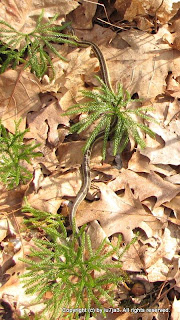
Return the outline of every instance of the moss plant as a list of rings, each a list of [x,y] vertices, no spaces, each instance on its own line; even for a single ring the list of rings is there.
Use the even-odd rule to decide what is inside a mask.
[[[20,182],[24,183],[28,181],[32,176],[30,172],[24,166],[22,162],[23,161],[31,163],[31,158],[41,156],[41,153],[33,151],[40,144],[33,144],[35,143],[28,144],[24,144],[23,140],[26,132],[30,130],[27,129],[22,132],[19,129],[19,127],[21,120],[17,121],[19,122],[15,122],[15,133],[13,134],[8,131],[0,121],[0,180],[6,185],[8,189],[11,189],[18,186]]]
[[[112,132],[111,124],[114,122],[114,118],[117,119],[113,132],[114,145],[113,150],[114,155],[116,155],[120,144],[120,152],[122,152],[128,143],[130,136],[133,137],[137,144],[139,144],[141,148],[145,148],[145,141],[140,137],[139,130],[143,131],[152,137],[155,137],[155,133],[146,125],[133,120],[132,115],[135,115],[148,121],[154,121],[154,119],[146,114],[147,111],[153,109],[144,107],[134,109],[128,108],[129,104],[135,101],[140,101],[131,99],[130,94],[126,91],[124,92],[122,87],[119,83],[116,94],[110,90],[99,77],[97,77],[100,82],[101,86],[99,89],[99,93],[86,90],[82,92],[84,97],[89,98],[88,102],[81,104],[77,104],[71,107],[64,115],[70,115],[80,113],[88,113],[88,116],[71,127],[71,132],[77,132],[78,134],[87,129],[94,121],[99,120],[98,124],[95,127],[90,136],[87,140],[84,148],[84,152],[88,149],[97,136],[100,131],[105,127],[103,149],[103,160],[105,159],[106,153],[107,140]]]
[[[42,77],[45,73],[47,69],[48,65],[52,68],[54,74],[54,68],[48,53],[47,54],[47,49],[48,49],[61,59],[66,60],[55,48],[52,43],[70,43],[76,45],[73,41],[72,36],[61,33],[70,23],[67,23],[61,26],[53,25],[59,14],[57,14],[45,24],[42,23],[44,11],[43,10],[37,21],[36,26],[34,30],[28,34],[18,31],[5,21],[0,20],[0,63],[1,64],[0,71],[2,73],[6,70],[8,66],[12,66],[13,69],[20,63],[24,64],[25,68],[30,67],[31,71],[35,73],[37,77]],[[3,56],[6,59],[2,59]]]
[[[134,238],[129,245],[124,248],[123,253],[119,254],[119,249],[121,241],[120,236],[116,246],[112,246],[105,238],[97,249],[93,251],[89,236],[85,232],[85,226],[82,227],[78,235],[75,232],[75,225],[71,238],[67,237],[67,232],[62,221],[59,220],[59,228],[49,227],[45,228],[48,240],[35,239],[36,249],[32,248],[28,259],[20,259],[27,264],[27,272],[22,277],[27,294],[37,294],[36,302],[43,302],[46,306],[42,318],[42,320],[48,310],[51,320],[59,319],[66,314],[69,319],[75,318],[78,319],[79,315],[78,310],[84,310],[85,314],[85,319],[89,319],[90,315],[90,308],[95,312],[97,307],[101,309],[105,318],[106,316],[102,301],[105,300],[111,308],[114,304],[114,287],[120,282],[124,282],[128,280],[128,275],[122,270],[122,266],[120,259],[129,246],[136,241],[137,237]],[[112,261],[112,254],[119,256],[119,261]],[[78,245],[78,238],[81,237],[81,246]],[[94,274],[97,271],[99,275]],[[68,312],[69,308],[73,310]]]

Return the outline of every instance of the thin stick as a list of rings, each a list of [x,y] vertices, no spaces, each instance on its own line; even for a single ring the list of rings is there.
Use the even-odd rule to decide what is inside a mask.
[[[105,14],[107,19],[109,23],[110,24],[111,24],[109,18],[104,4],[97,3],[93,1],[87,0],[81,0],[83,1],[97,5],[102,6],[104,9]]]
[[[128,25],[126,28],[122,27],[116,25],[103,20],[103,19],[98,18],[96,19],[104,23],[105,24],[112,26],[116,28],[123,29],[121,30],[126,30],[127,27],[128,29]]]
[[[105,24],[109,25],[116,28],[123,30],[126,30],[126,28],[121,27],[117,25],[111,23],[108,16],[106,8],[104,4],[93,2],[95,1],[87,0],[82,0],[82,1],[90,3],[101,6],[103,7],[106,17],[108,21],[103,20],[103,19],[98,18],[96,19],[104,23]]]

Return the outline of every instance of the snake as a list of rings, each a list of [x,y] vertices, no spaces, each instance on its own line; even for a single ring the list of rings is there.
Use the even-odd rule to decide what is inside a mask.
[[[88,149],[86,151],[84,154],[82,163],[81,167],[82,177],[82,184],[80,189],[76,196],[76,197],[72,205],[70,215],[70,225],[73,230],[73,221],[75,221],[76,214],[78,208],[81,203],[85,198],[89,190],[91,182],[90,171],[90,165],[91,153],[93,148],[95,144],[103,138],[105,130],[104,129],[99,132],[99,133]],[[99,47],[93,42],[85,40],[80,40],[76,38],[72,40],[74,40],[78,46],[81,46],[86,47],[90,46],[98,59],[100,67],[102,80],[109,89],[112,90],[111,83],[110,83],[108,71],[105,59]],[[75,224],[75,230],[78,235],[79,231],[79,230],[77,226],[76,221]],[[112,129],[115,125],[116,121],[114,118],[111,125]]]

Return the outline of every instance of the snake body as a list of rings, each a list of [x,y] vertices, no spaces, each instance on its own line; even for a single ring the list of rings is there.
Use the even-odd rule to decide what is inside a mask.
[[[104,130],[101,130],[94,141],[84,154],[81,168],[82,170],[82,185],[76,197],[71,209],[70,218],[70,223],[71,227],[73,226],[73,222],[75,218],[77,209],[80,204],[84,199],[86,196],[90,187],[91,182],[90,175],[90,163],[91,153],[93,148],[95,144],[96,143],[103,138],[104,134]],[[89,41],[76,39],[75,42],[79,45],[84,47],[91,46],[91,47],[99,61],[102,77],[102,79],[106,86],[111,90],[112,90],[111,85],[109,79],[108,71],[104,57],[101,51],[98,46],[94,43]],[[76,233],[80,232],[77,226],[75,222]],[[115,123],[114,124],[114,120],[110,127],[114,127]]]

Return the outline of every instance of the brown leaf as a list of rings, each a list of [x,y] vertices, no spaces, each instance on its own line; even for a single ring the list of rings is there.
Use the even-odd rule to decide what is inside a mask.
[[[20,186],[14,190],[8,190],[10,191],[4,190],[2,187],[0,190],[0,213],[3,214],[8,214],[14,212],[18,212],[20,209],[22,204],[22,200],[24,196],[25,191],[27,188],[27,186]]]
[[[143,256],[140,255],[141,250],[141,246],[139,242],[137,241],[122,255],[121,260],[123,264],[122,269],[131,272],[141,272],[142,269],[144,269]]]
[[[41,105],[38,94],[41,90],[40,84],[37,78],[33,74],[26,71],[22,71],[22,68],[18,68],[15,70],[9,70],[4,73],[0,75],[0,91],[1,99],[0,112],[1,118],[5,127],[12,132],[14,132],[14,124],[13,120],[19,120],[20,117],[22,117],[22,121],[20,127],[21,131],[25,129],[26,121],[26,116],[29,111],[38,110]]]
[[[61,167],[64,168],[68,169],[72,167],[80,167],[83,161],[83,148],[85,144],[85,141],[73,141],[65,143],[59,145],[56,154]],[[96,164],[100,162],[102,159],[102,151],[101,153],[102,147],[102,142],[98,142],[94,147],[92,151],[91,159],[91,163],[90,165],[95,171],[96,169]],[[103,171],[104,166],[100,165],[102,166],[98,166],[99,171]]]
[[[78,29],[91,29],[92,27],[92,20],[95,14],[97,7],[98,0],[96,0],[92,2],[82,2],[81,6],[80,6],[75,10],[73,11],[72,15],[75,26]],[[86,19],[83,18],[86,17]]]
[[[34,241],[28,241],[30,242],[23,241],[23,249],[22,249],[15,254],[13,258],[14,266],[6,271],[6,274],[10,276],[6,283],[0,288],[0,298],[9,303],[13,311],[15,305],[19,307],[19,304],[24,307],[29,307],[30,305],[30,309],[34,310],[36,309],[36,305],[34,306],[33,302],[36,297],[37,299],[37,295],[29,295],[25,294],[25,288],[23,288],[23,284],[20,280],[19,275],[22,275],[26,270],[25,265],[26,264],[18,259],[20,258],[24,258],[24,254],[29,254],[30,252],[30,248],[36,248],[33,242]],[[44,306],[41,302],[41,308],[39,304],[39,310],[43,310]]]
[[[95,201],[87,206],[85,213],[78,211],[77,216],[77,222],[78,226],[94,220],[98,220],[100,222],[101,226],[108,237],[115,233],[122,233],[126,242],[130,242],[133,236],[132,230],[136,228],[142,228],[148,235],[153,234],[152,228],[160,228],[159,223],[152,215],[146,213],[138,200],[132,199],[125,200],[120,198],[114,193],[112,189],[100,183],[99,187],[101,192],[101,197],[99,201]],[[133,205],[128,203],[130,202],[134,202]],[[150,227],[147,225],[150,224]]]
[[[148,275],[148,279],[150,282],[161,281],[172,280],[178,273],[179,268],[178,266],[179,260],[177,255],[179,244],[179,240],[174,237],[174,235],[171,236],[170,233],[172,228],[172,224],[165,231],[166,234],[161,237],[155,237],[147,239],[144,243],[146,243],[143,249],[142,246],[139,252],[144,261],[145,268]],[[179,233],[178,236],[179,238]]]
[[[167,115],[166,116],[164,123],[167,126],[174,118],[178,119],[177,118],[179,114],[179,103],[178,98],[175,98],[174,101],[168,103]],[[163,114],[163,109],[162,111],[162,116]],[[167,105],[167,102],[166,103]],[[155,107],[156,109],[156,106]]]
[[[83,156],[82,149],[84,145],[84,142],[80,141],[74,141],[70,142],[61,144],[57,150],[57,157],[59,162],[61,166],[67,169],[71,167],[73,167],[80,166],[83,160]]]
[[[172,201],[165,202],[163,205],[173,210],[174,214],[177,219],[180,219],[180,196],[178,195],[172,199],[170,200]]]
[[[121,78],[120,83],[132,94],[138,93],[139,97],[147,99],[148,98],[155,98],[158,94],[162,94],[166,85],[166,80],[169,70],[171,70],[173,76],[179,75],[180,57],[177,51],[171,49],[168,44],[160,43],[161,41],[164,30],[160,30],[156,35],[149,35],[147,40],[147,34],[148,33],[136,30],[131,30],[128,32],[122,32],[116,36],[116,38],[112,41],[112,45],[101,47],[104,56],[105,56],[110,74],[111,81],[114,89]]]
[[[180,300],[177,300],[176,297],[177,296],[175,296],[172,307],[171,318],[169,319],[174,320],[179,320],[180,316]]]
[[[56,171],[58,166],[59,166],[59,163],[56,156],[56,149],[54,148],[52,148],[52,146],[48,144],[49,145],[43,145],[43,143],[38,147],[38,151],[42,153],[42,157],[40,157],[33,159],[34,166],[35,172],[41,169],[42,175],[49,175],[55,171]]]
[[[33,184],[31,184],[29,189],[26,194],[27,199],[30,205],[37,209],[47,211],[47,212],[56,213],[60,206],[63,200],[61,199],[64,197],[74,197],[80,189],[81,183],[81,177],[79,171],[75,170],[77,171],[61,173],[59,172],[50,175],[39,180],[38,187],[35,192]]]
[[[49,97],[47,94],[47,103],[44,98],[44,104],[40,110],[27,115],[27,122],[29,126],[30,130],[26,137],[29,138],[33,136],[37,141],[41,143],[41,144],[46,142],[46,139],[52,145],[57,145],[59,141],[58,126],[59,124],[68,125],[69,123],[68,118],[64,116],[61,115],[62,111],[57,100],[54,98],[52,96],[49,102]]]
[[[87,232],[87,233],[90,237],[91,241],[92,249],[95,250],[98,248],[106,236],[105,232],[104,231],[100,225],[99,224],[97,220],[90,222]]]
[[[156,201],[155,207],[159,206],[163,203],[167,201],[169,201],[174,197],[180,192],[180,187],[174,185],[168,182],[163,180],[160,176],[153,172],[151,172],[148,174],[138,174],[129,170],[121,169],[121,172],[119,176],[113,181],[108,184],[110,188],[111,188],[115,191],[124,189],[127,184],[127,180],[130,188],[134,190],[134,194],[135,198],[139,198],[140,200],[141,201],[145,199],[153,196],[157,198],[157,203]]]
[[[180,182],[180,174],[175,174],[169,177],[166,177],[165,180],[170,182],[174,184],[178,184],[179,186]]]
[[[151,123],[150,128],[162,138],[164,142],[164,146],[163,147],[161,146],[157,148],[153,148],[148,146],[148,139],[147,141],[147,145],[146,149],[140,151],[141,153],[149,158],[153,164],[168,164],[179,165],[180,163],[180,146],[179,141],[180,131],[179,129],[180,121],[179,119],[177,120],[175,119],[171,122],[170,122],[169,126],[164,127],[156,124],[155,123]]]
[[[161,164],[155,165],[151,164],[148,158],[142,155],[141,155],[140,151],[136,150],[138,151],[134,152],[131,158],[128,163],[128,169],[129,169],[136,172],[144,172],[149,173],[152,171],[158,172],[163,174],[167,176],[169,176],[173,175],[176,171],[171,168],[170,166]],[[167,181],[173,182],[172,181],[167,178]],[[171,179],[171,178],[172,177],[168,178]]]
[[[166,3],[166,1],[162,3],[162,0],[153,1],[151,0],[142,1],[140,0],[129,0],[127,5],[125,0],[116,0],[115,6],[117,10],[121,15],[123,12],[122,20],[126,20],[131,21],[138,16],[145,16],[149,15],[154,17],[156,12],[159,19],[164,22],[164,23],[168,21],[172,15],[171,13],[172,5],[168,0]]]
[[[82,93],[79,91],[86,89],[85,83],[96,83],[97,86],[99,83],[94,77],[94,73],[97,73],[99,70],[99,66],[98,61],[96,57],[91,57],[91,48],[89,47],[87,48],[76,48],[72,50],[67,54],[62,54],[67,57],[68,62],[65,62],[56,58],[55,58],[53,63],[56,73],[54,82],[44,86],[44,90],[53,91],[55,96],[57,97],[60,105],[63,111],[67,111],[67,109],[76,103],[82,102]],[[62,46],[58,46],[61,48]],[[61,90],[58,89],[61,88]]]
[[[0,222],[0,241],[1,241],[5,238],[6,238],[8,231],[8,223],[7,219],[1,219]]]
[[[60,21],[62,21],[62,16],[67,15],[71,11],[78,7],[78,2],[71,0],[67,1],[61,0],[49,1],[45,0],[33,1],[35,0],[28,1],[24,1],[22,7],[21,3],[12,0],[4,5],[4,3],[0,4],[1,18],[10,24],[16,29],[24,33],[30,33],[35,27],[36,17],[40,15],[43,7],[45,10],[45,14],[43,22],[46,23],[48,22],[48,18],[52,18],[55,14],[59,13],[61,18]]]

